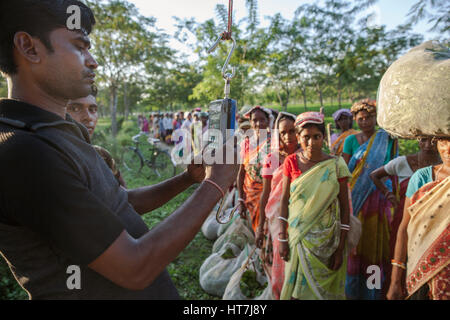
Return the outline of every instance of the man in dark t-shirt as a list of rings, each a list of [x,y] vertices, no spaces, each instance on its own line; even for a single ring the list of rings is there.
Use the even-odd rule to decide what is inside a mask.
[[[0,99],[0,253],[6,259],[19,283],[29,294],[30,298],[49,299],[175,299],[179,296],[165,268],[192,240],[218,200],[236,177],[238,165],[212,165],[205,174],[203,165],[190,165],[186,172],[156,185],[129,190],[120,187],[112,172],[90,144],[88,130],[65,114],[67,101],[90,95],[98,62],[90,54],[89,34],[95,22],[92,12],[82,3],[76,0],[17,0],[0,2],[0,70],[8,77],[9,99]],[[140,216],[159,207],[193,184],[200,183],[199,187],[185,203],[150,232]],[[81,15],[81,27],[73,29],[65,27],[71,11],[66,9],[73,5],[79,6]]]
[[[88,131],[91,140],[96,127],[98,119],[98,106],[96,100],[97,88],[93,86],[94,92],[90,95],[86,97],[81,98],[74,100],[70,100],[67,105],[67,111],[74,120],[84,125]],[[109,151],[102,147],[97,145],[92,145],[97,152],[104,160],[118,181],[120,185],[126,188],[126,184],[116,163],[114,159],[109,152]]]

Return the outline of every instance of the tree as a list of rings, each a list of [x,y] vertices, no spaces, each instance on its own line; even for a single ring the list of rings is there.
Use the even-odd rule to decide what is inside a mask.
[[[163,65],[170,59],[172,52],[167,46],[167,35],[153,31],[155,19],[141,16],[134,5],[122,0],[114,0],[107,2],[100,0],[88,0],[88,4],[92,9],[98,22],[91,36],[93,44],[93,51],[99,65],[98,71],[100,81],[109,89],[111,118],[112,123],[111,128],[113,137],[117,134],[117,122],[116,117],[118,102],[118,93],[121,88],[127,97],[129,83],[146,80],[150,75],[145,73],[144,70],[155,70],[151,67]],[[124,83],[128,85],[123,87]]]
[[[199,102],[195,99],[189,97],[193,94],[193,88],[199,83],[203,76],[196,69],[196,67],[185,62],[184,62],[174,64],[169,70],[169,68],[162,70],[158,75],[152,79],[152,83],[146,91],[147,97],[143,102],[143,104],[158,108],[160,110],[174,111],[174,108],[182,106],[184,107]]]
[[[409,20],[408,18],[407,25],[414,25],[423,20],[428,19],[427,23],[433,23],[433,25],[429,31],[435,31],[439,33],[443,36],[448,38],[450,29],[450,2],[447,0],[420,0],[412,6],[408,14]]]
[[[191,19],[177,19],[178,31],[175,36],[179,41],[185,41],[189,34],[196,36],[196,42],[192,47],[198,55],[199,69],[202,75],[202,79],[194,88],[190,99],[195,99],[204,105],[213,100],[224,98],[224,81],[221,73],[222,67],[230,50],[230,41],[222,42],[212,54],[207,54],[208,49],[222,31],[226,30],[227,26],[228,13],[224,5],[216,5],[216,19],[207,20],[203,23],[198,23]],[[248,100],[254,102],[255,88],[258,84],[255,79],[256,71],[259,62],[265,54],[265,46],[267,46],[263,30],[258,28],[257,11],[257,0],[246,0],[249,16],[233,24],[232,32],[237,44],[228,66],[236,68],[236,75],[231,82],[231,97],[237,100],[239,105],[243,105]]]

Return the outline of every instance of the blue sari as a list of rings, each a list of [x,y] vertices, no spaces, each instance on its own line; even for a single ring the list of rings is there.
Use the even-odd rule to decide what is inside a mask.
[[[397,156],[397,151],[392,152],[394,140],[381,128],[375,135],[365,143],[353,154],[348,166],[353,175],[352,186],[352,201],[353,213],[362,222],[362,233],[358,246],[349,254],[346,285],[346,295],[348,299],[367,299],[372,300],[383,299],[386,292],[387,276],[390,272],[390,248],[389,244],[390,232],[390,224],[392,220],[391,204],[376,187],[370,177],[370,173]],[[367,283],[368,278],[372,276],[373,271],[368,273],[368,266],[378,266],[380,271],[380,287],[368,288]],[[392,182],[388,179],[385,186],[392,191]]]

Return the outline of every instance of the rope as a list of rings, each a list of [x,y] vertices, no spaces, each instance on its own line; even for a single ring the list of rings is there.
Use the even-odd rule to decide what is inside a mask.
[[[222,40],[231,40],[232,32],[232,22],[233,4],[233,0],[229,0],[228,13],[228,24],[227,31],[224,31],[222,34]]]
[[[232,20],[233,4],[233,0],[229,0],[229,4],[228,19],[228,32],[230,38],[232,34]]]

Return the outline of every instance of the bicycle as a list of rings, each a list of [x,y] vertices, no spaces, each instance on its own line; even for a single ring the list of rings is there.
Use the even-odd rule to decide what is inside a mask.
[[[138,139],[140,137],[138,136],[131,138],[135,146],[125,146],[122,152],[121,163],[126,170],[141,174],[149,180],[152,176],[152,171],[159,179],[164,180],[174,176],[176,173],[176,167],[173,163],[170,155],[167,151],[159,149],[157,145],[161,140],[149,137],[148,140],[150,146],[148,150],[149,158],[146,158],[143,151],[139,147],[140,143]]]

